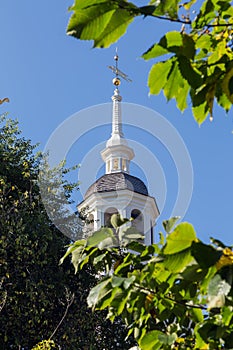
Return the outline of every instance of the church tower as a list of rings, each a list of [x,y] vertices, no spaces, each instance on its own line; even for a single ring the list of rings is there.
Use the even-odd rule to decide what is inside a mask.
[[[137,177],[130,175],[130,162],[134,157],[134,153],[133,149],[129,147],[128,143],[124,136],[122,128],[122,120],[121,103],[122,99],[118,88],[121,82],[119,76],[127,80],[129,80],[126,74],[122,73],[118,68],[118,56],[116,53],[115,60],[115,66],[109,66],[115,74],[113,82],[115,88],[112,98],[112,131],[111,136],[106,143],[106,147],[101,153],[102,158],[105,163],[105,174],[89,187],[84,196],[84,200],[78,205],[79,212],[85,208],[88,208],[88,218],[92,223],[88,225],[88,230],[93,231],[99,230],[101,226],[109,226],[111,216],[116,213],[120,214],[125,218],[133,218],[132,225],[136,227],[139,231],[145,235],[145,244],[153,244],[153,229],[155,221],[159,214],[158,208],[155,199],[148,194],[147,186]]]

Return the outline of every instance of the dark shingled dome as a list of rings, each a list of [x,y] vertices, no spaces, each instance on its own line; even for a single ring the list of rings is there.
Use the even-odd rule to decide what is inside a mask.
[[[91,195],[93,193],[114,191],[126,189],[148,196],[148,192],[147,188],[143,182],[138,178],[128,174],[121,172],[116,173],[106,174],[105,174],[89,187],[84,197],[85,199]]]

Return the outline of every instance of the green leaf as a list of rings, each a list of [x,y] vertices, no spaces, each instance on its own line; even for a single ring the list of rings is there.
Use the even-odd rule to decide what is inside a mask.
[[[146,248],[146,246],[141,243],[140,243],[136,241],[132,241],[127,245],[127,249],[129,249],[133,251],[141,254]]]
[[[177,337],[178,336],[174,333],[172,334],[159,334],[158,337],[159,340],[162,344],[171,346],[175,341]]]
[[[163,222],[163,226],[166,232],[167,233],[169,234],[177,222],[180,218],[179,216],[174,216],[176,217],[173,217],[168,220],[164,220]]]
[[[111,225],[116,229],[128,222],[129,222],[129,219],[125,218],[124,218],[119,214],[113,214],[111,217]]]
[[[153,65],[150,71],[148,78],[148,85],[150,89],[150,93],[155,95],[159,93],[166,83],[168,75],[172,66],[172,61],[170,60],[167,61],[158,63]]]
[[[150,3],[151,5],[155,5],[155,9],[153,13],[155,15],[165,15],[173,19],[176,19],[177,17],[178,6],[179,0],[165,0],[161,1],[151,0]]]
[[[67,29],[67,34],[75,37],[82,40],[89,40],[93,39],[94,40],[99,37],[111,19],[113,14],[115,10],[111,3],[103,2],[99,4],[92,5],[87,3],[85,8],[80,2],[76,1],[76,5],[71,8],[74,12],[69,21]]]
[[[174,31],[173,32],[169,32],[164,36],[160,39],[159,43],[152,46],[141,56],[146,60],[154,58],[170,53],[174,53],[178,55],[182,55],[186,57],[188,59],[194,59],[195,53],[195,43],[192,37],[186,34],[181,34],[180,32]]]
[[[109,293],[111,293],[111,282],[109,277],[108,279],[103,281],[103,282],[98,283],[96,286],[91,289],[87,298],[87,302],[89,307],[90,307],[94,310],[96,306],[100,301],[103,298]]]
[[[163,263],[166,269],[175,273],[180,272],[184,271],[183,270],[193,259],[191,255],[190,249],[185,249],[177,253],[165,255],[165,257]]]
[[[119,234],[121,243],[126,245],[133,241],[142,240],[143,240],[145,236],[141,233],[134,227],[130,227],[128,228]]]
[[[166,84],[164,86],[164,94],[167,98],[167,100],[170,100],[171,98],[175,98],[177,102],[177,107],[181,109],[183,111],[187,106],[187,95],[189,90],[189,86],[187,82],[183,77],[180,71],[178,62],[177,60],[173,60],[173,64],[168,76]]]
[[[172,68],[171,69],[169,73],[167,81],[164,87],[164,94],[166,97],[168,101],[172,98],[175,98],[179,93],[179,86],[182,79],[182,77],[180,73],[177,62],[173,62]]]
[[[218,89],[219,87],[219,86],[218,84],[216,95],[217,99],[219,105],[225,109],[227,113],[229,111],[232,105],[232,104],[229,100],[225,93],[224,94],[222,90]]]
[[[174,231],[167,236],[167,243],[164,249],[164,254],[172,254],[177,253],[190,247],[191,247],[192,243],[192,242],[197,240],[195,231],[192,225],[186,222],[180,224],[176,227]]]
[[[93,265],[97,265],[99,262],[104,261],[102,260],[106,257],[107,253],[108,252],[106,252],[102,254],[97,256],[98,257],[95,257],[93,261]]]
[[[187,107],[187,99],[188,93],[190,89],[190,87],[187,81],[185,80],[183,80],[183,85],[182,92],[176,96],[177,106],[180,110],[182,113]]]
[[[112,247],[116,245],[117,245],[117,241],[113,233],[112,229],[105,227],[104,227],[99,230],[95,232],[89,237],[88,236],[87,245],[90,246],[98,246],[100,250],[101,249],[108,247]]]
[[[131,277],[127,278],[125,278],[123,285],[126,290],[131,286],[132,283],[133,285],[134,280],[135,282],[136,276],[132,275]]]
[[[140,346],[142,350],[159,350],[162,346],[163,345],[160,341],[158,337],[160,336],[158,335],[163,335],[163,333],[159,331],[155,330],[154,330],[145,334],[139,342],[139,346]]]
[[[211,246],[205,244],[201,242],[193,242],[192,244],[191,251],[193,256],[201,268],[208,268],[216,264],[216,263],[222,255],[222,251],[218,251]]]
[[[188,58],[182,55],[178,57],[179,68],[182,76],[189,84],[189,85],[195,89],[199,88],[203,83],[203,79],[201,78],[201,74],[195,69]]]
[[[224,325],[229,326],[230,323],[233,317],[233,306],[224,306],[222,310],[222,317]]]
[[[186,57],[186,58],[191,59],[193,60],[195,56],[196,51],[195,47],[195,43],[192,37],[189,35],[185,33],[183,33],[182,41],[183,41],[180,52],[179,54]]]
[[[195,322],[203,322],[204,318],[203,311],[201,309],[197,308],[190,308],[190,311],[188,311],[192,314],[192,318],[193,318]]]
[[[72,257],[71,261],[75,269],[75,273],[77,273],[78,269],[79,269],[80,265],[81,262],[85,261],[85,263],[87,263],[89,258],[88,257],[88,256],[85,252],[84,254],[84,249],[81,245],[80,247],[78,247],[74,250],[72,252]]]
[[[120,277],[113,275],[112,279],[112,283],[111,281],[113,288],[115,287],[118,287],[122,285],[125,280],[125,279],[124,277]]]
[[[62,258],[60,259],[59,264],[63,264],[63,263],[67,256],[68,256],[74,252],[72,251],[76,251],[75,250],[80,248],[81,246],[82,250],[84,248],[86,244],[86,240],[80,240],[73,243],[73,244],[69,246],[66,252]]]
[[[169,51],[165,48],[158,44],[154,44],[153,46],[148,49],[144,54],[143,52],[142,58],[146,60],[147,60],[161,56],[169,53]]]
[[[204,279],[207,272],[207,271],[205,268],[204,270],[200,268],[201,267],[197,264],[193,264],[189,266],[182,272],[182,277],[186,280],[192,282],[198,282]]]
[[[87,1],[86,4],[82,1],[76,0],[75,5],[70,8],[74,12],[70,19],[67,30],[67,34],[82,40],[94,40],[94,47],[107,47],[119,39],[125,32],[127,28],[137,13],[137,7],[132,4],[122,0],[121,4],[121,9],[117,2],[101,1]],[[122,8],[124,5],[126,9]]]
[[[222,307],[225,303],[225,296],[227,296],[231,289],[231,284],[229,284],[226,280],[222,278],[220,274],[216,274],[210,281],[208,288],[208,308],[215,308]]]
[[[207,101],[205,101],[205,102],[197,106],[193,106],[192,109],[193,115],[198,124],[201,125],[206,119],[209,112],[208,107]]]
[[[114,308],[114,313],[116,310],[117,315],[121,315],[124,310],[127,303],[128,302],[129,302],[129,295],[130,291],[126,291],[119,288],[118,287],[118,292],[115,294],[113,299],[111,303],[111,308]],[[131,302],[132,302],[132,298],[130,301]]]
[[[110,20],[102,33],[96,38],[94,43],[94,47],[108,47],[113,43],[117,41],[121,36],[125,34],[126,31],[128,26],[133,20],[135,15],[131,12],[127,10],[117,9],[112,15]]]

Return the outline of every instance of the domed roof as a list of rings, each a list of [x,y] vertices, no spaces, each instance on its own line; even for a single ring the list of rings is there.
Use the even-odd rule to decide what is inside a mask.
[[[115,173],[105,174],[89,187],[85,194],[84,199],[88,197],[93,193],[114,191],[126,189],[130,190],[134,192],[148,196],[148,192],[147,188],[143,182],[143,181],[138,178],[128,174],[121,172],[117,172],[119,173]]]

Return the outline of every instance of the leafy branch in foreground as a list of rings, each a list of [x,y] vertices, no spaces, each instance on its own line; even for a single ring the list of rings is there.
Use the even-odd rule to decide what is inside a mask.
[[[183,111],[188,107],[187,101],[191,100],[193,116],[200,125],[210,114],[210,120],[213,120],[213,109],[215,100],[226,112],[230,110],[233,100],[233,43],[232,39],[233,31],[233,7],[230,0],[206,0],[202,2],[199,8],[195,0],[184,2],[177,0],[152,1],[143,6],[138,6],[125,0],[75,0],[74,5],[69,8],[72,13],[66,33],[82,40],[94,40],[94,47],[106,48],[126,33],[127,28],[137,16],[148,17],[153,17],[158,20],[166,20],[182,24],[180,31],[172,31],[167,33],[149,48],[142,56],[146,60],[156,60],[151,69],[148,79],[148,83],[151,94],[157,94],[162,90],[167,100],[175,99],[179,109]]]
[[[111,221],[113,229],[105,227],[96,232],[86,240],[78,241],[70,245],[61,262],[70,254],[76,273],[87,264],[94,266],[101,279],[90,291],[87,300],[89,306],[93,311],[107,309],[108,313],[107,317],[112,321],[119,315],[126,324],[128,329],[128,335],[133,334],[141,350],[180,349],[228,349],[233,348],[233,290],[232,286],[233,272],[233,252],[231,248],[225,246],[222,242],[212,239],[212,243],[208,245],[199,240],[192,225],[185,222],[179,224],[174,228],[177,218],[173,218],[163,223],[167,235],[160,234],[160,243],[147,246],[143,245],[140,234],[132,232],[128,221],[121,218],[118,214],[114,214]]]

